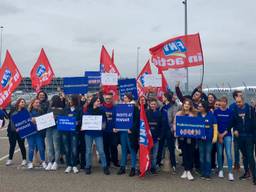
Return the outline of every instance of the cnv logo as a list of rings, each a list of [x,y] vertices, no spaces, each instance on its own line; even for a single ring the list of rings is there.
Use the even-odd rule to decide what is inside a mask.
[[[140,77],[140,81],[143,87],[145,86],[145,75],[148,75],[150,73],[146,72]]]
[[[3,88],[7,86],[7,84],[8,86],[11,79],[12,75],[11,71],[7,68],[4,73],[3,77],[1,81],[1,84]]]
[[[140,123],[140,136],[139,143],[143,145],[148,145],[148,141],[146,133],[145,125],[144,121],[141,120]]]
[[[184,56],[186,55],[181,53],[183,53],[187,51],[187,50],[183,42],[179,39],[176,40],[171,42],[165,45],[164,44],[163,51],[166,57],[167,56],[174,55],[180,56]]]
[[[46,67],[42,64],[41,63],[37,69],[36,74],[38,77],[42,77],[46,72]]]

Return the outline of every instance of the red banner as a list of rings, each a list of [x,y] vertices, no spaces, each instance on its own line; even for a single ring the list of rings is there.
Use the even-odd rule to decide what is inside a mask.
[[[112,52],[112,59],[109,54],[105,48],[106,47],[102,46],[100,60],[100,71],[105,73],[117,73],[119,77],[120,75],[120,74],[117,68],[114,63],[114,52]]]
[[[0,104],[1,108],[6,108],[9,103],[11,102],[11,96],[14,91],[19,85],[22,80],[22,78],[21,74],[18,69],[10,54],[8,50],[7,50],[5,59],[1,68],[0,73],[1,84],[0,87]]]
[[[41,87],[45,86],[51,83],[52,80],[54,76],[54,72],[53,71],[49,61],[43,49],[42,48],[38,59],[31,71],[30,74],[31,79],[32,83],[32,86],[37,92],[40,91]]]
[[[161,70],[167,70],[170,68],[176,69],[179,68],[190,67],[202,65],[204,64],[203,54],[201,44],[200,37],[198,33],[197,34],[193,34],[184,36],[180,36],[175,38],[170,39],[152,48],[150,48],[150,52],[152,56],[152,61],[155,65],[157,67]]]

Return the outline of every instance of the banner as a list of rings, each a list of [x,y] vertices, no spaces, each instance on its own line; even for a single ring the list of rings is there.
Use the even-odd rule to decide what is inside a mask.
[[[13,122],[17,132],[18,132],[19,136],[23,139],[31,135],[36,133],[37,132],[36,125],[33,124],[31,120],[32,120],[31,116],[27,109],[24,109],[13,115],[11,117],[12,122]]]
[[[87,77],[64,77],[63,80],[63,90],[65,94],[84,94],[88,92],[88,81]]]
[[[162,87],[162,76],[158,74],[146,74],[144,77],[144,86],[147,87]]]
[[[101,82],[102,86],[114,86],[118,84],[118,77],[117,73],[101,73]]]
[[[103,73],[117,73],[119,77],[120,75],[120,74],[115,64],[114,63],[114,58],[112,54],[112,59],[109,54],[105,48],[106,47],[102,46],[100,60],[100,72]]]
[[[76,131],[76,119],[75,117],[63,116],[58,116],[57,119],[57,129],[60,131]]]
[[[54,117],[53,112],[51,112],[35,118],[36,123],[37,127],[37,129],[38,131],[52,127],[56,125],[56,123]]]
[[[127,131],[127,130],[132,128],[133,124],[133,119],[134,105],[132,104],[117,104],[116,107],[116,111],[115,128],[118,129],[120,131]]]
[[[131,93],[135,101],[136,99],[137,101],[138,97],[137,84],[136,79],[120,79],[119,81],[118,79],[118,84],[120,97],[122,100],[126,92],[127,93]]]
[[[180,116],[176,116],[176,136],[179,137],[197,138],[200,139],[205,138],[205,123],[202,118],[198,117]]]
[[[153,140],[148,122],[145,112],[144,105],[141,105],[140,118],[140,128],[139,151],[139,161],[140,173],[140,177],[146,176],[145,175],[146,171],[150,169],[150,158],[151,150],[153,146]]]
[[[102,130],[102,116],[100,115],[83,115],[82,120],[82,125],[81,130]]]
[[[30,74],[31,79],[32,83],[32,86],[37,92],[40,91],[41,87],[45,86],[51,83],[52,80],[54,76],[54,73],[49,61],[45,53],[43,48],[42,48],[38,59],[31,71]]]
[[[11,96],[12,94],[19,85],[21,83],[22,79],[21,73],[19,71],[8,50],[7,50],[5,59],[2,66],[0,70],[0,82],[1,80],[0,89],[0,107],[3,109],[7,107],[11,100]]]
[[[168,40],[152,48],[150,48],[150,52],[152,56],[152,61],[156,67],[157,67],[161,70],[167,70],[170,68],[176,69],[177,68],[181,68],[197,66],[205,64],[204,63],[203,54],[199,34],[197,33],[198,34],[193,34],[189,35],[181,36],[174,38]]]
[[[88,92],[96,92],[100,91],[101,83],[101,73],[98,71],[85,71],[85,77],[87,77],[88,81]]]

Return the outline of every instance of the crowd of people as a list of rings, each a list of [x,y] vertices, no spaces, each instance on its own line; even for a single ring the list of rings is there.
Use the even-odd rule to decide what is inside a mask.
[[[256,151],[256,107],[246,103],[242,91],[233,91],[234,104],[229,105],[227,97],[216,98],[214,94],[204,94],[200,86],[195,89],[191,95],[183,95],[177,82],[174,93],[170,91],[163,94],[161,100],[151,96],[140,96],[136,102],[130,93],[126,94],[119,103],[134,104],[132,127],[126,131],[119,131],[114,122],[115,116],[115,103],[112,93],[87,95],[73,95],[65,96],[61,94],[55,95],[49,100],[46,92],[40,91],[35,98],[28,105],[23,98],[19,98],[9,112],[1,110],[0,115],[1,120],[9,119],[8,130],[9,144],[9,157],[6,163],[7,167],[12,165],[14,152],[17,141],[22,155],[22,166],[27,166],[28,169],[33,169],[34,154],[39,154],[41,165],[46,171],[57,170],[61,161],[65,160],[66,166],[65,173],[77,173],[84,168],[86,175],[92,174],[93,144],[95,143],[100,163],[104,174],[110,175],[110,164],[119,168],[117,175],[126,174],[127,155],[131,161],[129,177],[137,175],[140,126],[140,109],[143,104],[154,143],[150,157],[151,163],[150,174],[159,174],[159,167],[163,166],[164,148],[168,148],[170,161],[171,172],[176,174],[176,145],[180,149],[184,171],[181,176],[182,179],[195,180],[193,175],[196,171],[201,174],[201,179],[210,180],[216,168],[218,177],[224,178],[224,154],[227,160],[227,176],[229,181],[234,181],[233,170],[240,169],[240,154],[242,154],[244,173],[239,179],[247,179],[251,177],[256,185],[255,155]],[[40,131],[26,138],[28,145],[28,159],[26,154],[25,139],[20,138],[10,117],[23,110],[28,110],[32,117],[32,122],[35,123],[35,117],[48,113],[53,112],[55,119],[59,115],[71,116],[76,118],[76,131],[71,132],[59,131],[56,126]],[[176,136],[176,116],[189,116],[202,118],[205,125],[205,137],[200,139]],[[102,130],[81,130],[82,115],[102,115]],[[117,157],[121,152],[121,160]],[[120,143],[121,148],[117,148]]]

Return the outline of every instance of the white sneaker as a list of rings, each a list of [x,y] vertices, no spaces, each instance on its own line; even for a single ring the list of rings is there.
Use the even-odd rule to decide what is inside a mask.
[[[54,162],[51,168],[51,170],[56,171],[58,168],[58,164],[55,162]]]
[[[21,166],[25,166],[27,163],[26,159],[25,161],[24,159],[21,164]]]
[[[46,169],[47,165],[45,161],[44,160],[41,164],[41,166],[44,168],[42,169]]]
[[[187,176],[188,180],[192,181],[193,179],[194,181],[194,178],[189,170],[188,172],[187,170]]]
[[[228,180],[230,181],[234,181],[234,177],[232,173],[229,173],[228,176]]]
[[[76,168],[78,167],[73,167],[73,172],[76,174],[80,171]]]
[[[187,178],[187,171],[184,171],[182,175],[181,176],[182,180],[183,179]]]
[[[218,174],[219,179],[220,178],[224,178],[224,175],[223,170],[220,170]]]
[[[6,162],[6,166],[8,166],[12,165],[12,160],[10,159],[9,158]]]
[[[29,162],[27,166],[29,170],[30,169],[33,169],[33,163],[31,162]]]
[[[73,167],[69,166],[65,169],[65,173],[70,173],[72,169],[72,168]]]
[[[51,170],[52,164],[50,161],[45,169],[46,170],[48,171]]]

